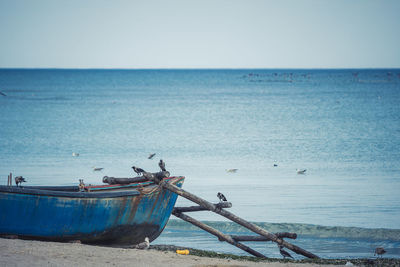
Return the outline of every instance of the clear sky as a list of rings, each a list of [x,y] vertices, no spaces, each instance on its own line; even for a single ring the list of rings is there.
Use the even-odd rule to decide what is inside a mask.
[[[0,68],[14,67],[27,68],[375,68],[400,68],[400,0],[266,0],[125,0],[0,0]]]

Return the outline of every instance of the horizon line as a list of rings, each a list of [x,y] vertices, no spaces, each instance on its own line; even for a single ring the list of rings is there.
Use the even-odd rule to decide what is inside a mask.
[[[216,67],[204,68],[196,68],[192,67],[184,68],[178,67],[180,68],[102,68],[94,67],[96,68],[89,67],[91,68],[77,67],[70,68],[60,67],[0,67],[0,70],[387,70],[400,69],[400,67],[356,67],[358,68],[352,67],[313,67],[307,68],[285,67],[273,68],[269,67],[253,68],[246,67],[240,68],[220,68]]]

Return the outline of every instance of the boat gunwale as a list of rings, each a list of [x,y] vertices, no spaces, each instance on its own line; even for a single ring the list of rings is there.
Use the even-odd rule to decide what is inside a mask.
[[[110,198],[132,196],[137,196],[141,194],[137,188],[144,188],[152,186],[156,186],[154,182],[140,182],[124,185],[120,184],[96,186],[97,190],[89,190],[84,192],[80,192],[78,186],[22,186],[18,187],[16,186],[12,186],[0,185],[0,193],[22,194],[27,195],[58,197],[79,198]],[[174,183],[176,183],[185,178],[182,176],[174,176],[163,179],[169,182],[175,180]],[[75,192],[71,192],[66,190],[78,190]],[[91,189],[91,187],[89,186],[85,188]],[[127,189],[125,190],[118,190],[120,189]]]

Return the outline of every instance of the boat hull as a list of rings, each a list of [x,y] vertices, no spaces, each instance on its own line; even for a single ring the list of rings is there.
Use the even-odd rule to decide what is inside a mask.
[[[153,184],[142,186],[140,184],[136,187],[132,188],[121,187],[116,190],[102,190],[98,192],[78,192],[74,193],[48,190],[8,188],[8,190],[0,188],[0,235],[15,235],[21,238],[61,241],[79,240],[84,243],[105,244],[136,244],[142,242],[146,236],[152,241],[159,236],[167,223],[177,198],[176,194]],[[167,181],[178,186],[182,185],[184,177],[172,177]]]

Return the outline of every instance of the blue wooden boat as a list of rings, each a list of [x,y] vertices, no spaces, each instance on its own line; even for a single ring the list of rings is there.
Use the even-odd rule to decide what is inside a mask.
[[[160,235],[168,221],[177,198],[176,194],[165,189],[152,182],[143,180],[135,183],[80,187],[78,186],[0,186],[0,236],[16,236],[20,238],[57,241],[64,241],[79,240],[83,243],[106,244],[136,244],[142,242],[146,236],[152,241]],[[185,177],[169,177],[163,179],[170,183],[181,187]]]

